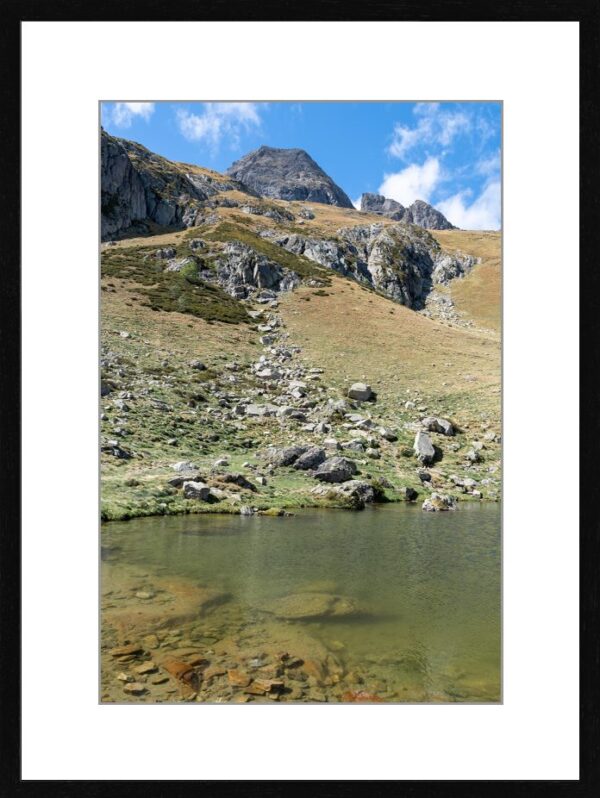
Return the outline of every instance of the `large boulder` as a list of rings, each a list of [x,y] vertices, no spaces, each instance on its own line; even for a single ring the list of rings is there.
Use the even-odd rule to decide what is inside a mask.
[[[316,468],[324,462],[326,458],[326,454],[323,448],[317,447],[313,447],[298,457],[294,463],[294,468],[302,470],[306,470]]]
[[[430,497],[423,502],[422,509],[429,512],[456,510],[457,505],[455,497],[440,494],[433,492]]]
[[[356,465],[353,460],[343,457],[333,457],[322,463],[314,474],[315,478],[323,482],[336,483],[347,482],[357,471]]]
[[[294,445],[288,447],[280,448],[274,447],[270,447],[267,449],[265,454],[267,459],[275,466],[288,466],[293,464],[297,459],[312,447],[305,445]]]
[[[210,498],[211,488],[204,483],[191,481],[183,483],[184,494],[185,498],[206,501]]]
[[[413,448],[416,456],[420,463],[426,465],[433,462],[435,455],[435,450],[430,438],[424,431],[417,431]]]
[[[354,383],[348,390],[348,397],[358,401],[367,401],[372,398],[373,392],[370,386],[364,383]]]

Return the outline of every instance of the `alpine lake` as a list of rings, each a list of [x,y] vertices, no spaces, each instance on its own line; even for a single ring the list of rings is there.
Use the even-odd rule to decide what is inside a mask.
[[[372,506],[364,511],[306,510],[289,517],[208,514],[143,518],[104,524],[101,529],[101,702],[169,703],[178,702],[223,703],[492,703],[501,702],[501,511],[499,503],[464,503],[455,512],[423,512],[418,506],[403,503]]]

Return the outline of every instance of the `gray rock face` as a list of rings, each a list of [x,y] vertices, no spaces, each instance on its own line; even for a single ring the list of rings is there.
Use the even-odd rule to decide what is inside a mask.
[[[201,276],[209,282],[215,281],[231,295],[237,298],[245,298],[256,289],[269,289],[275,291],[290,291],[301,283],[300,277],[296,273],[285,268],[244,244],[233,241],[225,246],[224,253],[220,258],[215,272],[208,271],[202,272]]]
[[[414,448],[415,454],[420,463],[424,465],[430,464],[433,460],[435,455],[435,451],[430,438],[425,432],[419,431],[416,434],[415,440],[413,448]]]
[[[417,225],[424,228],[433,229],[457,229],[446,218],[443,214],[422,200],[416,200],[407,208],[396,201],[376,194],[366,193],[361,196],[361,211],[380,215],[394,220]]]
[[[416,199],[406,211],[406,215],[404,221],[429,229],[457,229],[446,218],[443,214],[424,201]]]
[[[348,197],[303,149],[281,149],[263,146],[234,162],[227,173],[261,195],[267,197],[323,203],[348,208],[354,207]]]
[[[333,457],[323,463],[319,467],[314,475],[316,479],[324,482],[337,483],[344,482],[350,479],[357,471],[354,461],[344,457]]]
[[[304,257],[341,274],[378,289],[392,299],[410,308],[421,309],[435,282],[444,282],[464,274],[475,264],[475,258],[459,253],[445,253],[432,235],[422,228],[402,222],[384,227],[380,224],[364,225],[338,229],[336,240],[320,239],[293,234],[285,235],[270,231],[262,235],[288,251]]]
[[[406,212],[406,208],[398,202],[392,199],[386,198],[381,195],[370,193],[363,193],[361,200],[360,211],[366,212],[385,216],[398,221],[402,220]]]
[[[101,138],[101,239],[105,240],[127,228],[136,222],[145,219],[147,215],[146,199],[144,187],[137,172],[133,167],[122,145],[103,131]]]
[[[210,204],[209,197],[218,191],[236,189],[251,193],[237,181],[224,178],[220,181],[204,174],[186,173],[181,166],[148,150],[140,144],[111,136],[102,129],[101,134],[101,237],[103,241],[128,232],[144,232],[149,221],[162,226],[180,228],[196,225],[203,208]]]

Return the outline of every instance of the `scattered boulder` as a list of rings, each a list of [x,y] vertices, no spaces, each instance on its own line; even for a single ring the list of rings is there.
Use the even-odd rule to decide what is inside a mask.
[[[389,442],[394,442],[398,440],[396,433],[389,429],[384,427],[379,428],[379,433],[381,437]]]
[[[179,461],[179,462],[172,464],[171,467],[174,471],[181,472],[192,471],[197,469],[197,465],[189,461]]]
[[[203,501],[207,501],[210,497],[210,487],[204,483],[200,482],[189,481],[183,484],[184,494],[185,498],[202,500]]]
[[[411,502],[416,500],[418,496],[418,492],[414,488],[406,486],[408,487],[403,487],[399,489],[399,494],[403,497],[405,501]]]
[[[427,417],[422,419],[421,423],[426,430],[443,434],[447,436],[453,436],[455,431],[451,422],[446,419],[435,417]]]
[[[417,431],[413,447],[416,456],[420,463],[426,465],[432,463],[435,456],[435,450],[430,438],[424,431]]]
[[[280,448],[275,447],[271,447],[267,450],[266,455],[270,462],[276,466],[287,466],[291,465],[302,455],[309,450],[310,447],[305,445],[296,445],[288,447]]]
[[[277,406],[269,404],[262,405],[254,404],[249,404],[245,406],[245,415],[255,417],[275,416],[279,408]]]
[[[206,366],[202,361],[198,360],[192,360],[189,364],[190,368],[197,370],[202,371],[206,370]]]
[[[243,474],[237,473],[230,473],[219,477],[219,480],[227,484],[234,484],[244,489],[256,492],[257,490],[256,486],[247,479]]]
[[[344,482],[350,479],[357,471],[356,465],[353,460],[343,457],[333,457],[322,463],[314,474],[315,478],[323,482],[338,483]]]
[[[423,502],[422,509],[429,512],[442,511],[455,510],[457,506],[456,499],[453,497],[433,492],[430,497]]]
[[[348,397],[357,401],[367,401],[373,397],[373,392],[370,386],[364,383],[354,383],[348,390]]]
[[[321,465],[326,459],[326,454],[323,448],[317,447],[312,447],[298,457],[294,463],[294,468],[302,470],[306,470],[315,468]]]
[[[474,448],[468,451],[466,455],[466,459],[470,462],[475,464],[481,462],[483,458],[480,453],[477,449]]]

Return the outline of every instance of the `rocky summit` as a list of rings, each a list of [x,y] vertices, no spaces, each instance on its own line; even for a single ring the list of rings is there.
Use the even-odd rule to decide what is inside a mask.
[[[262,146],[237,161],[227,170],[227,174],[265,197],[322,203],[347,208],[353,208],[351,200],[303,149],[285,149]]]
[[[378,194],[364,193],[361,198],[361,211],[387,217],[393,220],[414,224],[428,229],[447,230],[456,229],[441,212],[422,200],[416,200],[408,207],[404,207],[401,203]]]

